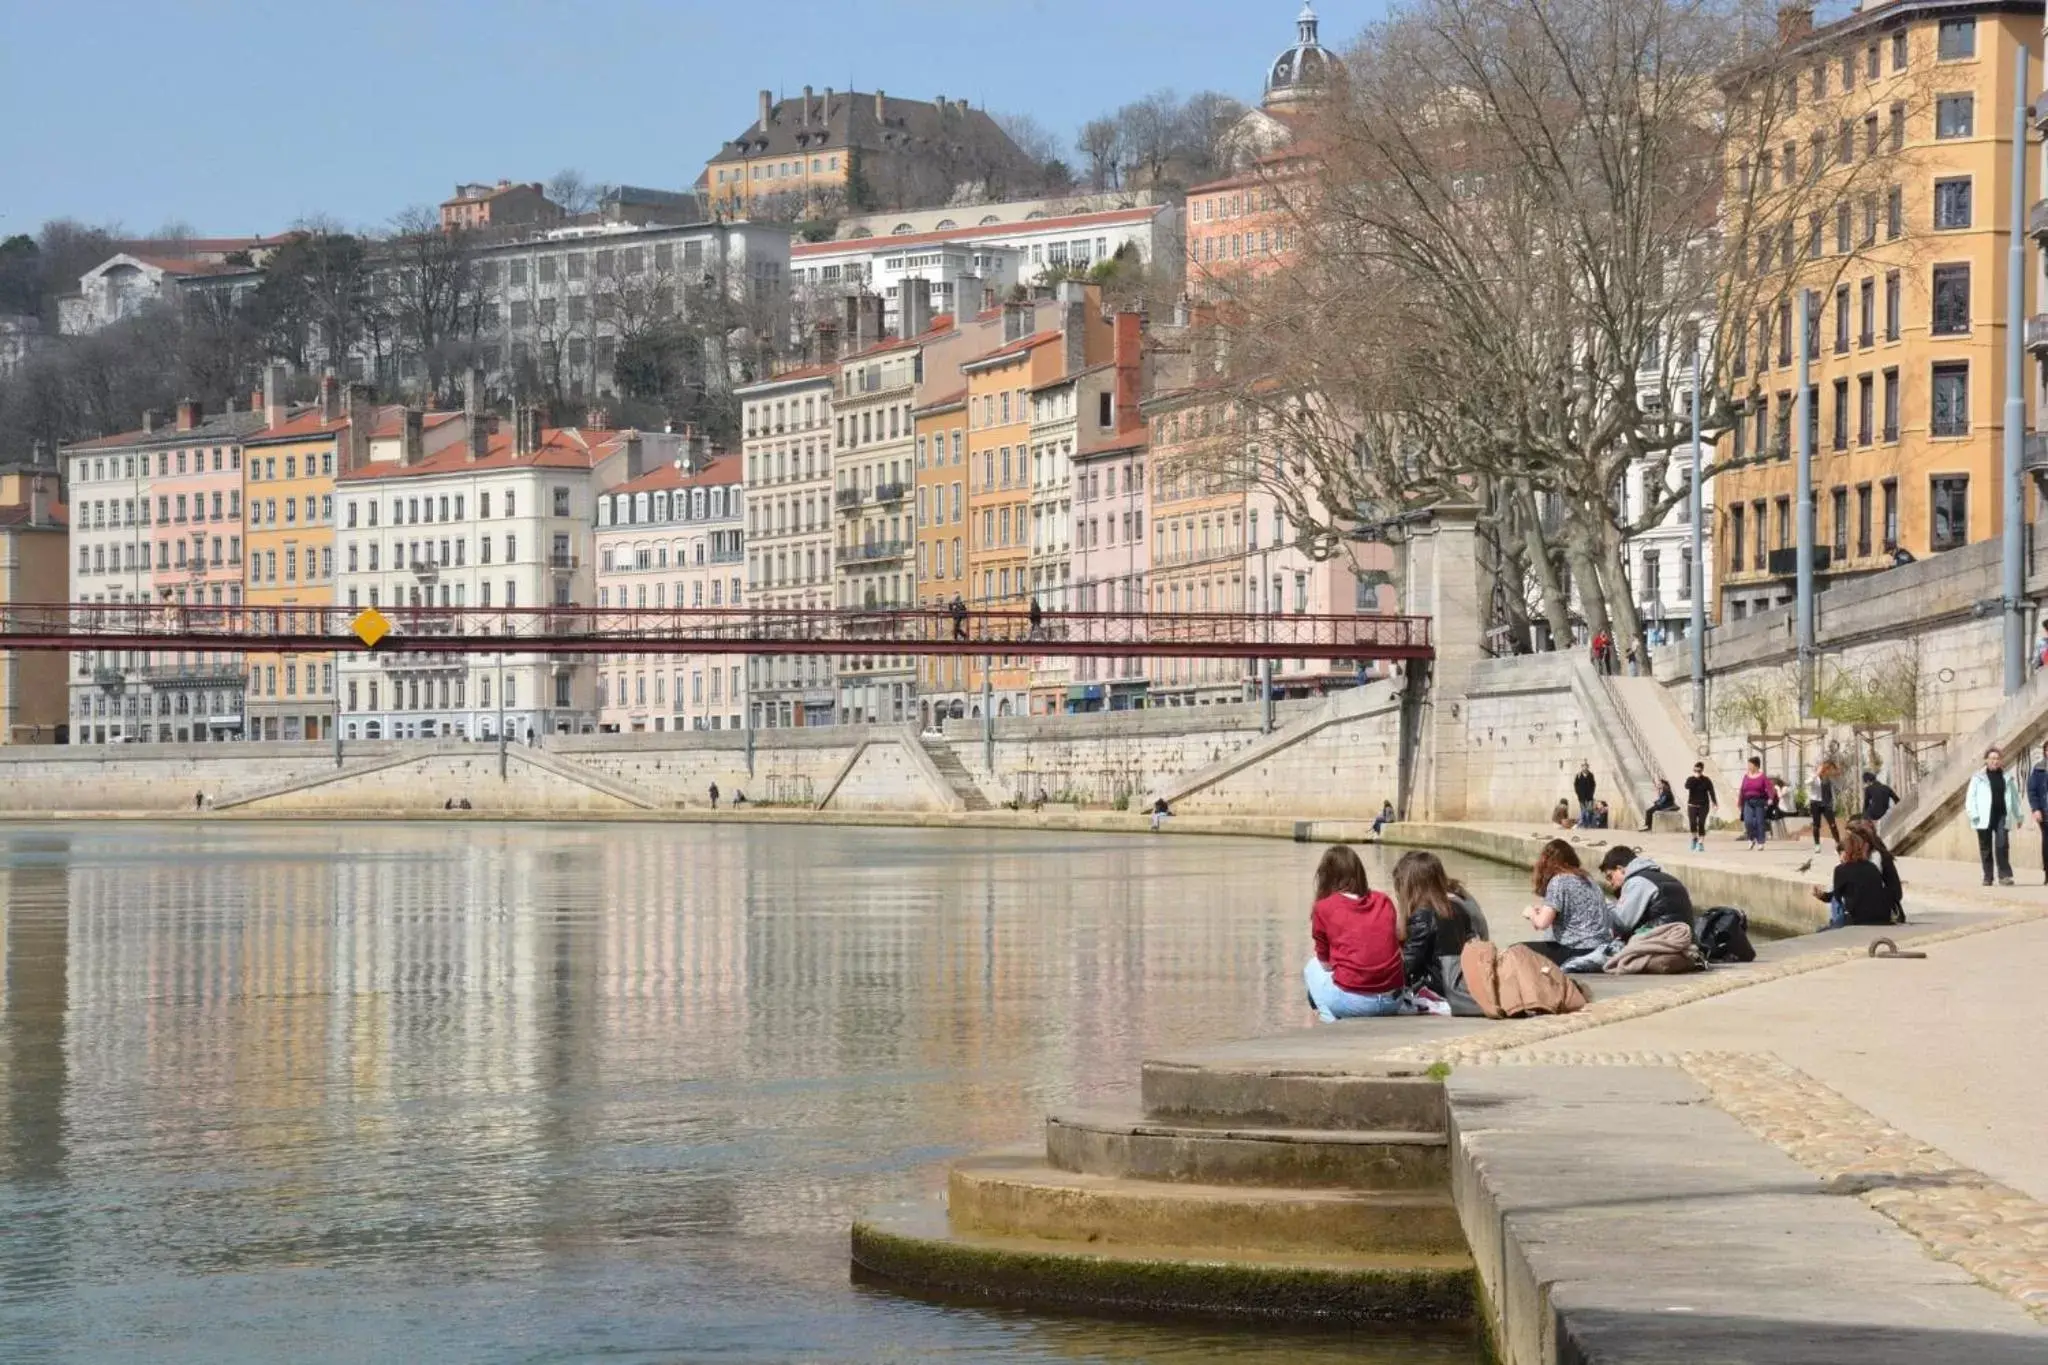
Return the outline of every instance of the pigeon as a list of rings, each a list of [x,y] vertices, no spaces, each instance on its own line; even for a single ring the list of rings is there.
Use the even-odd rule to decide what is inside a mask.
[[[1815,859],[1812,855],[1809,858],[1800,864],[1795,870],[1800,873],[1804,873],[1812,866]]]

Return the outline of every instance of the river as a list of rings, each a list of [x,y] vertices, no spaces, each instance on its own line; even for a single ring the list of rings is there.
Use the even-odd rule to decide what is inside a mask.
[[[860,1208],[937,1188],[949,1159],[1034,1138],[1046,1109],[1130,1092],[1143,1055],[1173,1046],[1309,1025],[1299,981],[1315,847],[1256,840],[762,825],[302,823],[0,825],[0,1361],[84,1361],[1060,1360],[1472,1362],[1473,1347],[1456,1338],[1138,1324],[922,1304],[848,1283],[846,1226]],[[1454,860],[1501,927],[1528,894],[1507,870]]]

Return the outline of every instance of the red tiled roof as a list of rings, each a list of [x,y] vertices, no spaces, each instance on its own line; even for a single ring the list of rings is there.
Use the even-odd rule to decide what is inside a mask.
[[[376,461],[338,476],[338,481],[356,482],[515,468],[589,469],[617,447],[623,433],[611,431],[585,433],[575,428],[543,429],[540,450],[524,455],[514,453],[514,433],[510,425],[488,437],[484,455],[472,461],[466,441],[456,443],[407,466],[393,461]],[[438,414],[449,421],[461,414]]]
[[[25,503],[0,505],[0,527],[24,527],[29,523],[32,507]],[[45,509],[49,521],[42,529],[58,529],[68,525],[68,509],[63,503],[49,503]]]
[[[963,372],[1026,353],[1039,346],[1061,339],[1063,333],[1056,328],[1035,333],[1006,344],[992,351],[964,362],[961,367]]]
[[[182,258],[157,256],[135,252],[128,252],[133,258],[170,274],[199,276],[242,272],[250,267]]]
[[[1114,361],[1105,361],[1063,374],[1032,387],[1031,392],[1038,392],[1072,382],[1085,375],[1114,368]]]
[[[734,392],[745,392],[751,389],[816,378],[826,378],[837,377],[838,361],[828,363],[809,365],[784,371],[775,375],[739,386]]]
[[[964,404],[967,397],[967,388],[963,386],[939,396],[915,409],[913,415],[937,411]]]
[[[886,337],[872,346],[843,357],[841,362],[854,360],[885,353],[921,343],[953,329],[954,319],[952,314],[940,314],[934,318],[930,327],[923,333],[911,338]]]
[[[837,239],[825,242],[792,244],[790,251],[792,260],[814,256],[843,254],[849,251],[904,248],[962,239],[979,239],[1030,232],[1060,230],[1083,226],[1106,226],[1143,221],[1161,213],[1161,207],[1143,207],[997,224],[973,225],[940,231],[862,238]]]
[[[686,474],[672,462],[666,462],[639,478],[606,490],[606,495],[622,493],[730,485],[740,483],[743,477],[742,461],[735,455],[722,453],[715,456],[705,467],[693,474]]]
[[[387,439],[399,436],[401,432],[404,409],[402,405],[390,405],[376,409],[370,434],[372,439]],[[422,431],[437,429],[462,418],[464,413],[451,412],[427,412],[422,415]]]
[[[265,428],[246,438],[247,443],[253,443],[306,438],[340,431],[347,428],[350,419],[345,414],[330,422],[324,419],[318,406],[312,405],[291,412],[283,422]]]

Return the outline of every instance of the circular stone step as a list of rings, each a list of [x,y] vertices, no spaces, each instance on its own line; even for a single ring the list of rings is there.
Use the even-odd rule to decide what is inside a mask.
[[[1207,1184],[1367,1190],[1443,1190],[1449,1183],[1448,1140],[1442,1132],[1392,1132],[1183,1124],[1148,1118],[1135,1112],[1099,1111],[1049,1116],[1046,1126],[1047,1164],[1061,1171],[1140,1180]]]
[[[1471,1323],[1476,1319],[1476,1282],[1470,1258],[1461,1252],[1397,1256],[1225,1253],[1206,1248],[1108,1247],[963,1233],[952,1228],[938,1199],[926,1199],[869,1211],[852,1225],[851,1252],[855,1278],[899,1289],[986,1302],[1288,1322]]]
[[[1169,1061],[1146,1061],[1141,1071],[1141,1103],[1146,1116],[1163,1121],[1240,1124],[1245,1126],[1395,1132],[1446,1132],[1447,1120],[1442,1081],[1423,1075],[1363,1074],[1252,1066],[1207,1065]]]

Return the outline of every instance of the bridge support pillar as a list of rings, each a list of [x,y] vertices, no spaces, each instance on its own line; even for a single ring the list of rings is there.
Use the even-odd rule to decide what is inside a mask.
[[[1407,527],[1403,547],[1402,612],[1430,617],[1434,663],[1404,665],[1405,682],[1401,734],[1401,818],[1413,820],[1456,820],[1469,814],[1465,705],[1473,667],[1481,656],[1485,605],[1480,596],[1476,538],[1477,508],[1468,504],[1442,504],[1428,510],[1420,520]]]

